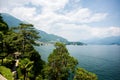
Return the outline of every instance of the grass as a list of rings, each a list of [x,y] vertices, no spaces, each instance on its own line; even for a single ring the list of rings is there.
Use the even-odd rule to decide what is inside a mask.
[[[0,74],[1,74],[8,80],[13,80],[13,76],[11,70],[10,69],[3,66],[0,66]]]

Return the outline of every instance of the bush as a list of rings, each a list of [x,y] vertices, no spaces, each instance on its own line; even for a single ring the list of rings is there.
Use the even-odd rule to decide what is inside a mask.
[[[93,73],[89,72],[82,68],[77,68],[76,71],[74,78],[74,80],[98,80],[96,75]]]
[[[11,73],[10,69],[3,66],[0,66],[0,74],[2,74],[5,78],[9,80],[13,80],[12,71]]]

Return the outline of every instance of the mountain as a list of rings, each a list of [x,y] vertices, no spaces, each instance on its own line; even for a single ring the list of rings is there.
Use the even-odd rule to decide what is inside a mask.
[[[19,25],[20,23],[24,23],[24,22],[18,19],[17,18],[6,13],[0,13],[3,18],[3,20],[7,23],[9,27],[15,27]]]
[[[120,45],[120,36],[113,36],[109,37],[101,38],[96,38],[83,41],[86,42],[88,44],[93,44],[106,45],[114,45],[115,44]]]
[[[39,32],[39,36],[41,36],[40,40],[38,41],[45,42],[55,42],[59,41],[65,43],[66,43],[69,41],[59,36],[53,34],[49,34],[41,30],[39,30],[35,29]],[[21,23],[27,23],[25,22],[20,20],[13,16],[6,13],[0,13],[3,18],[3,20],[7,23],[9,27],[16,27]]]
[[[69,42],[65,39],[59,36],[53,34],[49,34],[41,30],[36,30],[40,33],[39,34],[41,37],[40,41],[45,42],[57,42],[55,41],[59,42],[57,41],[66,43]]]

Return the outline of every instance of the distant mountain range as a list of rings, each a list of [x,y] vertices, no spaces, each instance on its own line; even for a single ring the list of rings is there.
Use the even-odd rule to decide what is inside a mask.
[[[39,32],[39,34],[41,37],[39,41],[44,42],[55,42],[59,41],[60,42],[67,43],[68,41],[68,40],[59,36],[53,34],[49,34],[41,30],[39,30],[35,29]],[[20,20],[13,16],[6,13],[0,13],[3,18],[3,20],[7,23],[9,27],[16,27],[21,23],[27,23],[25,22]]]
[[[109,37],[101,38],[97,38],[86,40],[83,41],[86,42],[88,44],[93,44],[106,45],[120,45],[120,36],[113,36]]]

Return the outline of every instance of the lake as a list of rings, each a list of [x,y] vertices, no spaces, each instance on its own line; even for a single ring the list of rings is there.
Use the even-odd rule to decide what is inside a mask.
[[[79,63],[78,66],[79,66],[98,75],[99,80],[120,80],[120,46],[114,45],[95,45],[79,46],[78,46],[71,45],[67,46],[67,48],[71,56],[73,56],[77,59]],[[54,48],[54,46],[52,45],[47,45],[49,46],[44,46],[36,47],[36,48],[40,53],[43,60],[47,61],[47,58]]]

